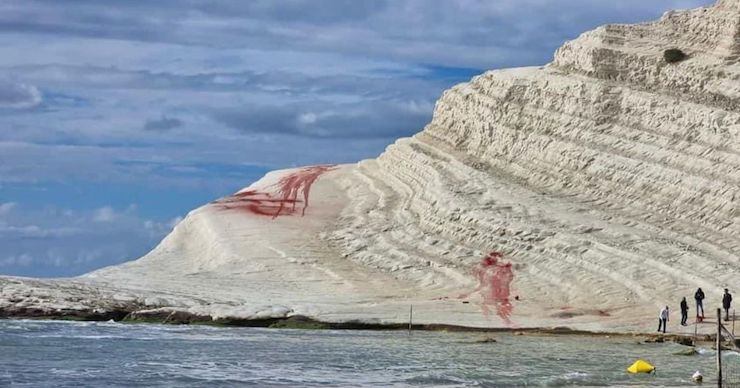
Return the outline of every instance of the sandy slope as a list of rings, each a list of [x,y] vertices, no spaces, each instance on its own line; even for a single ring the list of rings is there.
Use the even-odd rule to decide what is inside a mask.
[[[492,327],[567,326],[586,330],[652,331],[659,306],[669,304],[677,310],[679,300],[701,286],[708,294],[707,312],[717,307],[722,287],[740,285],[740,43],[740,2],[727,0],[711,8],[669,13],[653,24],[604,26],[563,45],[547,67],[491,71],[446,91],[435,107],[433,122],[413,138],[399,140],[377,159],[344,166],[318,166],[274,172],[239,193],[195,210],[152,252],[136,261],[67,280],[0,279],[0,309],[7,314],[37,309],[52,314],[62,308],[85,310],[173,308],[211,317],[256,318],[303,315],[327,321],[405,322],[412,303],[416,322]],[[680,47],[690,58],[674,65],[663,61],[663,49]]]

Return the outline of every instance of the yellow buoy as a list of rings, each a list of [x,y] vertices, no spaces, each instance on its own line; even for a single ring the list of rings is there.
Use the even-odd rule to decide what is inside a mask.
[[[654,371],[655,367],[646,361],[640,359],[636,361],[626,370],[630,373],[650,373]]]

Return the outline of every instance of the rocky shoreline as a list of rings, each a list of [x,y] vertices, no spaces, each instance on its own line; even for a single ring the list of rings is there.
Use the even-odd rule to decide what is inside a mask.
[[[52,312],[30,309],[11,312],[0,310],[0,319],[15,319],[88,321],[98,322],[113,321],[122,323],[139,324],[204,325],[226,327],[252,327],[284,329],[333,330],[388,330],[433,331],[475,333],[510,333],[514,335],[544,335],[589,336],[609,338],[616,337],[634,338],[642,343],[667,343],[671,342],[687,346],[693,346],[697,344],[707,344],[712,347],[716,340],[716,336],[711,334],[692,335],[668,333],[614,332],[599,332],[573,329],[564,326],[548,328],[536,327],[523,328],[475,327],[441,324],[412,324],[410,329],[408,324],[396,323],[374,323],[358,321],[334,322],[321,321],[300,315],[282,318],[252,319],[220,318],[215,319],[210,316],[197,315],[170,309],[160,309],[129,311],[122,310],[106,312],[60,311]],[[733,346],[728,341],[726,346]]]

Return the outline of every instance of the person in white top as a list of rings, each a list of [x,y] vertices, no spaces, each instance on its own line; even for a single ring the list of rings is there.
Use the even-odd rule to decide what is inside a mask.
[[[669,308],[670,307],[666,306],[660,311],[659,316],[659,323],[658,332],[660,332],[662,327],[663,334],[664,333],[666,332],[667,321],[669,320]]]

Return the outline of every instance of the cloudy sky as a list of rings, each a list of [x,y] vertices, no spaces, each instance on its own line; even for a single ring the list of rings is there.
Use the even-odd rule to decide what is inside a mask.
[[[407,0],[374,0],[195,1],[187,0],[121,1],[3,0],[0,4],[0,274],[35,276],[69,276],[136,258],[151,249],[188,210],[250,184],[268,170],[308,164],[352,162],[379,154],[394,139],[415,133],[430,119],[433,105],[441,91],[487,69],[545,64],[562,42],[606,22],[636,22],[655,19],[668,9],[707,5],[711,0]]]

